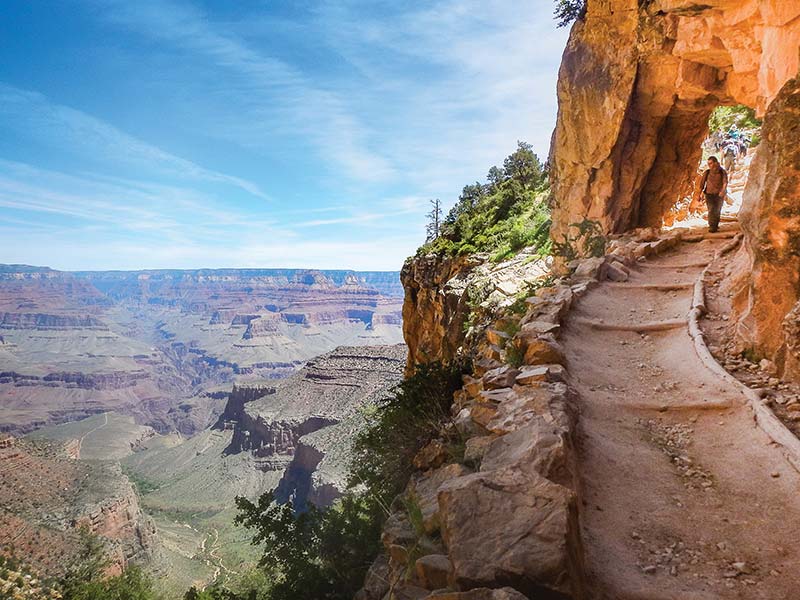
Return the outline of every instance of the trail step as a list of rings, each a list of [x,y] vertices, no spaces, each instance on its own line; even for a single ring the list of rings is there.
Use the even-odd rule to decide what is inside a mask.
[[[651,284],[647,284],[623,282],[608,282],[604,284],[609,287],[626,289],[631,290],[666,291],[674,291],[692,289],[695,283],[691,282],[681,283]]]
[[[604,321],[585,318],[577,317],[573,319],[574,323],[591,327],[598,330],[607,331],[630,331],[634,332],[661,331],[683,328],[687,327],[687,319],[675,319],[660,321],[655,321],[640,323],[608,323]]]
[[[640,264],[640,266],[649,268],[662,269],[670,269],[674,270],[692,268],[705,268],[708,264],[708,262],[702,262],[682,264],[674,265],[669,264],[665,264],[649,263],[645,262]]]

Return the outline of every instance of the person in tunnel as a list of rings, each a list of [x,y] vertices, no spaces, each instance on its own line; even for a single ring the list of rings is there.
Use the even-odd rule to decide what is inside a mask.
[[[710,156],[707,162],[708,168],[702,176],[700,188],[703,194],[708,210],[708,218],[709,232],[713,233],[718,231],[722,205],[727,193],[728,175],[725,169],[721,166],[716,156]]]

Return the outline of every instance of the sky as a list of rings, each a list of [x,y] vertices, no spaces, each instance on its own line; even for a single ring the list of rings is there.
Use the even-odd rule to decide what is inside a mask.
[[[397,270],[422,242],[429,199],[440,198],[448,210],[466,184],[485,179],[486,172],[514,150],[518,140],[529,142],[542,159],[546,158],[556,113],[555,84],[567,30],[556,28],[551,0],[438,0],[397,2],[336,0],[4,0],[0,9],[0,263],[24,263],[66,270],[169,268],[348,268],[360,270]]]

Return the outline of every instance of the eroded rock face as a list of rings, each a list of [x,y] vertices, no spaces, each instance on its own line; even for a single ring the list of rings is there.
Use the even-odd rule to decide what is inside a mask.
[[[496,309],[513,303],[525,284],[544,276],[549,270],[548,265],[529,249],[506,261],[496,264],[489,261],[486,253],[453,258],[428,255],[407,260],[401,272],[401,280],[405,290],[403,309],[403,335],[409,351],[407,373],[419,364],[434,362],[450,363],[469,345],[483,340],[484,335],[469,326],[470,319],[477,322],[484,316],[491,316]],[[490,329],[484,333],[492,346],[510,336],[500,331]]]
[[[408,361],[409,369],[418,364],[436,361],[449,362],[454,358],[464,339],[463,325],[469,313],[467,290],[467,278],[473,265],[468,261],[439,257],[432,255],[407,261],[401,272],[401,280],[406,293],[403,308],[403,334],[409,349]]]
[[[664,213],[690,188],[710,112],[719,104],[746,104],[763,114],[785,82],[797,73],[800,38],[800,3],[783,0],[660,0],[644,3],[633,0],[589,0],[586,20],[575,23],[564,55],[558,83],[559,111],[551,157],[555,202],[552,234],[559,242],[564,235],[576,236],[570,225],[588,219],[599,222],[605,232],[617,233],[641,226],[660,226]]]
[[[763,140],[753,161],[740,219],[745,236],[745,242],[735,262],[736,276],[733,280],[735,329],[737,341],[743,350],[750,348],[759,356],[769,358],[790,377],[800,377],[800,348],[798,344],[798,322],[800,290],[800,144],[800,79],[796,78],[789,81],[771,105],[766,116],[762,134]]]

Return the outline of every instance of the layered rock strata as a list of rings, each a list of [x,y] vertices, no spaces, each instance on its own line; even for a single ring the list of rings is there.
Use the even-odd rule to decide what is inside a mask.
[[[79,528],[85,526],[106,542],[113,563],[121,570],[131,561],[148,562],[159,553],[154,523],[139,509],[138,499],[133,487],[117,465],[74,461],[74,449],[56,443],[24,441],[6,437],[0,443],[0,550],[9,551],[12,547],[16,554],[46,575],[61,574],[79,546],[77,542]]]
[[[262,470],[283,472],[275,490],[276,498],[282,502],[291,500],[297,508],[303,509],[309,502],[319,506],[327,506],[340,495],[344,488],[351,444],[354,436],[365,423],[359,411],[365,405],[385,398],[402,377],[406,349],[403,345],[366,347],[342,347],[310,361],[298,372],[287,379],[260,385],[236,386],[216,427],[234,430],[226,453],[251,452]]]

